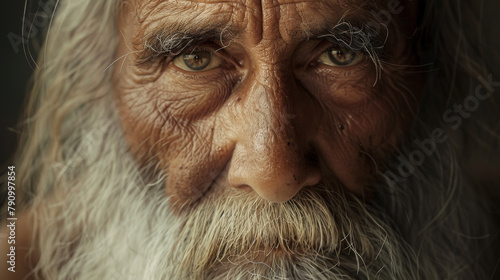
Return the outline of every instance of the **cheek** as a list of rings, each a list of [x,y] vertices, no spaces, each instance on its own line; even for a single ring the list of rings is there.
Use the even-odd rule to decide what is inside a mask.
[[[376,70],[374,65],[367,59],[360,64],[353,67],[338,68],[327,66],[320,66],[310,71],[305,71],[299,74],[299,78],[304,88],[323,104],[326,111],[336,110],[339,108],[355,108],[365,106],[374,97],[371,93],[376,80]]]
[[[227,98],[233,83],[231,77],[217,73],[200,78],[194,75],[190,75],[174,69],[162,69],[144,70],[133,68],[121,73],[115,89],[115,97],[119,106],[119,110],[125,132],[137,153],[143,152],[143,147],[157,153],[167,150],[167,149],[152,146],[160,143],[164,146],[170,146],[172,142],[188,142],[188,137],[200,136],[211,131],[200,124],[216,113]]]
[[[167,174],[167,194],[184,201],[195,201],[211,183],[227,161],[229,153],[224,149],[227,145],[222,137],[216,134],[218,123],[217,112],[228,96],[229,89],[233,86],[233,79],[228,76],[219,75],[200,81],[196,76],[188,75],[175,70],[167,69],[159,75],[134,72],[123,73],[116,87],[115,96],[119,106],[119,112],[126,137],[139,163],[143,166],[154,166]]]
[[[333,173],[347,188],[356,193],[362,193],[366,186],[372,182],[383,164],[402,139],[406,130],[413,121],[417,106],[419,87],[408,83],[408,77],[403,77],[396,72],[386,68],[382,78],[374,85],[375,79],[368,75],[356,83],[343,80],[336,82],[340,85],[345,83],[350,85],[332,94],[326,91],[325,115],[321,123],[318,141],[323,159]],[[338,86],[330,86],[332,90]]]

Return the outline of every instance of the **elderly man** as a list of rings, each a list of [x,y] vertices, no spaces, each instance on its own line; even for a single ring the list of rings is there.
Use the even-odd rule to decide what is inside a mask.
[[[461,145],[479,138],[487,142],[499,135],[480,119],[494,109],[495,94],[500,84],[479,58],[474,33],[457,16],[462,13],[471,25],[476,23],[473,10],[455,6],[455,0],[300,1],[278,0],[182,0],[78,1],[60,1],[47,35],[27,112],[26,127],[9,181],[16,182],[8,197],[16,197],[17,212],[6,212],[4,232],[14,236],[15,244],[2,243],[4,261],[1,273],[9,279],[241,279],[491,279],[498,254],[494,240],[498,232],[482,193],[467,182]],[[490,131],[490,137],[471,135],[479,130]]]

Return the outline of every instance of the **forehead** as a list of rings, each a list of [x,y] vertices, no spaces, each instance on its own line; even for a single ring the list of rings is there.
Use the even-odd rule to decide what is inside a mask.
[[[184,9],[188,10],[193,8],[202,9],[212,9],[212,12],[222,13],[243,12],[246,14],[255,16],[262,15],[269,15],[277,12],[295,10],[300,12],[309,11],[321,14],[324,8],[332,8],[337,11],[342,7],[358,7],[362,4],[367,5],[378,1],[346,0],[172,0],[136,0],[136,6],[143,10],[149,10],[156,9],[157,11],[164,10],[164,12],[174,12],[179,9]]]
[[[223,26],[239,33],[251,33],[253,38],[258,41],[276,39],[277,36],[286,40],[290,36],[299,33],[307,36],[333,25],[342,20],[346,20],[350,22],[358,22],[367,21],[373,11],[381,8],[379,1],[343,0],[249,0],[181,0],[177,1],[167,0],[136,0],[134,12],[143,32],[152,31],[163,28],[171,29],[173,25],[181,26],[185,29],[194,29],[207,26]]]

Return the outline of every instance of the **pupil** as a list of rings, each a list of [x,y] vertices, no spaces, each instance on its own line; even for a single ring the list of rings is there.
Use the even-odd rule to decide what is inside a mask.
[[[186,66],[192,70],[202,70],[207,67],[210,63],[211,59],[211,54],[208,52],[199,52],[195,54],[184,55],[184,62]]]
[[[344,66],[348,65],[349,64],[353,61],[355,54],[352,52],[347,53],[347,54],[342,50],[332,50],[332,51],[328,53],[330,60],[337,65]]]

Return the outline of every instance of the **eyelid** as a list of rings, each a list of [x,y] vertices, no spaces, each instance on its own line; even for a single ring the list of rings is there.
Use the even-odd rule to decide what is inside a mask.
[[[204,51],[212,53],[212,56],[217,58],[221,60],[221,65],[234,63],[234,59],[231,58],[227,53],[223,51],[223,47],[222,47],[217,44],[213,42],[205,42],[205,43],[194,45],[196,46],[190,46],[186,47],[182,50],[174,55],[168,56],[168,63],[172,63],[175,59],[188,54],[195,52],[199,52]],[[209,71],[216,68],[218,68],[221,66],[208,70],[204,70],[196,71],[181,69],[182,70],[188,72],[194,73],[199,72]],[[181,67],[176,66],[177,68]]]
[[[217,68],[222,64],[223,60],[222,58],[209,51],[204,51],[196,50],[191,53],[184,53],[174,58],[172,63],[177,67],[185,71],[190,72],[205,72]],[[202,53],[202,52],[210,54],[209,55],[209,60],[206,62],[209,63],[196,69],[191,66],[187,62],[185,57],[191,55],[189,54],[193,54]]]
[[[367,56],[368,55],[366,51],[364,50],[354,50],[339,43],[332,42],[328,41],[324,41],[324,42],[318,44],[317,48],[316,46],[316,51],[313,52],[314,54],[310,63],[310,65],[322,64],[325,65],[332,67],[344,68],[353,66],[357,65],[363,61]],[[344,50],[353,52],[357,55],[361,56],[359,61],[358,61],[354,64],[346,66],[334,65],[330,65],[323,63],[319,62],[320,57],[330,50],[334,50],[335,49]]]

